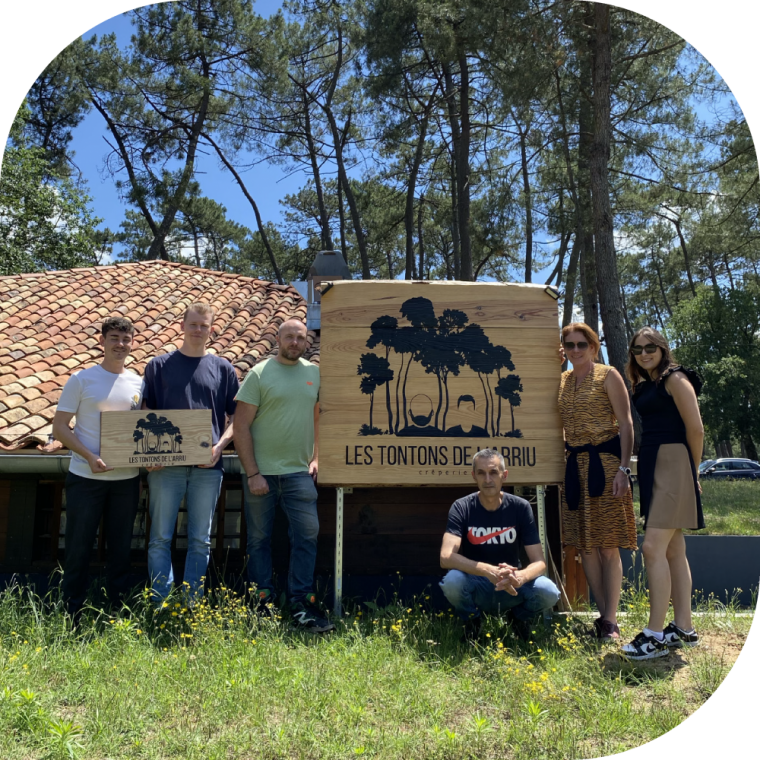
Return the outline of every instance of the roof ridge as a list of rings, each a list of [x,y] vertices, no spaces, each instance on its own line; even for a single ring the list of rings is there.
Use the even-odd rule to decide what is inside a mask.
[[[212,275],[216,278],[233,279],[248,282],[260,283],[278,288],[289,288],[296,290],[288,283],[281,285],[273,281],[241,274],[220,271],[178,262],[165,261],[161,259],[132,262],[113,262],[108,264],[85,267],[78,267],[60,270],[50,270],[38,272],[18,273],[7,275],[0,275],[0,281],[16,279],[27,279],[57,275],[70,274],[75,275],[87,272],[97,274],[105,270],[111,270],[115,268],[133,268],[158,266],[176,268],[197,273]]]

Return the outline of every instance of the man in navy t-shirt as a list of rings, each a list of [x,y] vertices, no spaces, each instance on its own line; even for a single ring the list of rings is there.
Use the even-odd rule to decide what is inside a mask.
[[[214,309],[206,303],[195,303],[188,307],[182,321],[183,343],[179,349],[153,358],[146,367],[144,378],[143,408],[155,410],[174,409],[210,409],[212,413],[212,444],[209,464],[196,466],[148,467],[151,527],[148,555],[148,568],[155,600],[161,604],[170,591],[173,580],[171,557],[171,543],[181,502],[185,498],[187,511],[187,553],[184,576],[187,591],[193,596],[202,594],[210,553],[210,535],[212,520],[222,483],[222,451],[233,438],[232,418],[236,407],[235,397],[239,388],[237,376],[230,362],[206,351],[214,316]]]
[[[544,576],[546,564],[530,505],[526,500],[503,492],[501,487],[507,475],[503,458],[499,452],[485,448],[473,457],[472,474],[478,486],[478,492],[458,500],[451,507],[440,553],[441,566],[449,570],[440,584],[444,594],[461,619],[465,620],[465,636],[475,637],[480,629],[482,612],[491,614],[509,610],[517,633],[523,638],[529,635],[531,625],[539,615],[551,609],[559,599],[559,592],[554,583]],[[519,546],[525,549],[529,562],[526,567],[520,567]]]

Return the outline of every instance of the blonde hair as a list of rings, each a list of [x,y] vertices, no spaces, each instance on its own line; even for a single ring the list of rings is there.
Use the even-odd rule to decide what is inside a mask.
[[[191,304],[187,307],[183,316],[183,321],[186,321],[188,313],[192,311],[201,316],[210,315],[213,321],[215,314],[215,308],[209,304],[201,302],[197,302]]]
[[[598,355],[601,347],[601,342],[596,332],[589,326],[582,322],[574,322],[567,325],[562,328],[562,342],[564,343],[567,336],[573,332],[578,332],[582,333],[589,343],[594,349],[594,356]]]

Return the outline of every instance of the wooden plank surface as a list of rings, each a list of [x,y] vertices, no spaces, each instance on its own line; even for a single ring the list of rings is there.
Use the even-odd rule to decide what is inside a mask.
[[[392,281],[344,281],[335,283],[322,297],[321,316],[321,328],[346,326],[369,327],[378,317],[387,315],[403,321],[401,310],[404,303],[410,299],[422,297],[431,300],[438,315],[445,309],[455,309],[466,313],[469,322],[485,326],[502,326],[515,325],[532,328],[548,327],[558,333],[558,303],[545,290],[545,286],[507,283],[419,282]]]
[[[320,372],[323,377],[346,375],[356,375],[362,354],[372,353],[388,360],[392,369],[401,366],[402,358],[405,366],[409,357],[413,357],[413,365],[419,374],[426,374],[424,365],[420,360],[425,358],[426,348],[424,344],[429,337],[423,334],[403,336],[403,342],[397,348],[387,348],[383,343],[371,341],[373,334],[370,328],[340,326],[322,330],[320,340]],[[534,376],[547,376],[555,378],[558,384],[560,373],[559,349],[560,345],[559,329],[525,330],[518,327],[505,328],[489,327],[483,331],[486,340],[515,366],[515,370],[501,370],[503,375],[516,370],[521,375],[525,372],[532,372]],[[451,341],[450,350],[468,359],[467,335],[460,340]],[[379,330],[374,333],[379,341],[391,339],[391,331]],[[442,351],[437,346],[433,345],[431,351]],[[467,365],[463,364],[458,368],[460,373]]]
[[[407,283],[403,282],[335,282],[322,299],[320,422],[320,483],[339,486],[452,485],[471,483],[471,458],[480,448],[494,448],[504,453],[512,484],[556,483],[562,479],[564,463],[563,444],[557,401],[560,375],[557,303],[542,287],[480,283]]]
[[[120,412],[102,412],[101,417],[101,458],[111,467],[128,467],[161,465],[172,466],[209,464],[212,454],[212,410],[163,410],[157,411],[137,410]]]

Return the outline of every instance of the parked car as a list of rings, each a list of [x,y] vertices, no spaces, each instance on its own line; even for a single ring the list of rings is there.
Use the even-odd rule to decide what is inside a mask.
[[[749,459],[733,458],[721,458],[714,460],[706,460],[699,465],[700,479],[747,479],[760,480],[760,463]]]

